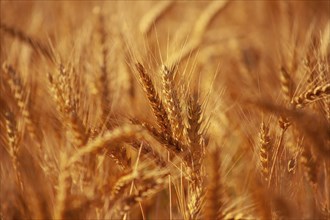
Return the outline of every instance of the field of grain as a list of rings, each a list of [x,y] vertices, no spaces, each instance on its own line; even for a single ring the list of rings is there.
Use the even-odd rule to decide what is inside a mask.
[[[0,220],[23,219],[101,219],[141,220],[181,219],[230,220],[247,219],[276,220],[280,219],[305,220],[330,220],[330,1],[235,1],[1,1],[0,50]]]

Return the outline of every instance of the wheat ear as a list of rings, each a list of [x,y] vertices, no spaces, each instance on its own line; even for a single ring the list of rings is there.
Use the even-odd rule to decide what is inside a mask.
[[[139,178],[140,173],[136,170],[133,170],[129,172],[129,173],[122,176],[118,179],[114,185],[111,190],[110,199],[112,206],[121,198],[123,197],[123,193],[128,189],[132,182],[138,178]]]
[[[281,67],[280,74],[280,76],[281,88],[284,95],[284,98],[289,102],[291,100],[293,93],[294,89],[294,85],[293,81],[291,77],[287,71],[284,67]]]
[[[126,148],[122,144],[118,144],[117,148],[115,149],[106,150],[106,154],[110,156],[121,169],[124,170],[130,169],[131,163],[131,158],[128,158]]]
[[[204,218],[207,219],[211,219],[218,220],[222,219],[222,212],[224,203],[223,198],[223,187],[221,177],[222,177],[221,168],[220,149],[216,144],[213,149],[211,149],[208,162],[209,162],[208,177],[208,190],[206,193],[206,202],[204,210]]]
[[[109,72],[107,66],[108,53],[108,48],[106,44],[108,35],[106,30],[105,27],[104,15],[100,14],[99,19],[99,26],[100,24],[99,30],[100,38],[100,42],[102,49],[102,59],[101,74],[99,79],[101,87],[101,96],[102,114],[102,118],[103,120],[107,118],[110,102],[110,96],[108,87],[109,81]]]
[[[136,66],[137,72],[138,70],[140,82],[142,86],[149,101],[150,105],[157,120],[157,124],[158,124],[162,133],[171,135],[171,128],[170,123],[168,119],[167,113],[162,102],[157,93],[151,79],[147,73],[144,67],[139,63],[137,63]]]
[[[269,133],[269,129],[262,121],[259,137],[259,157],[261,173],[265,181],[268,182],[270,170],[271,160],[271,151],[272,146],[271,139]]]
[[[15,28],[7,25],[3,23],[0,23],[0,29],[11,36],[18,39],[23,42],[31,46],[34,50],[43,55],[47,58],[52,62],[55,63],[55,57],[51,49],[47,46],[43,44],[37,40],[32,38],[22,31]]]
[[[187,206],[188,208],[190,219],[198,219],[200,215],[203,205],[204,201],[205,191],[203,188],[203,181],[200,179],[196,181],[196,178],[189,186],[189,198]]]
[[[160,132],[154,127],[148,123],[142,122],[144,123],[139,122],[135,120],[133,123],[138,124],[145,128],[153,138],[154,138],[160,143],[164,146],[170,151],[175,152],[173,153],[178,154],[182,152],[183,151],[181,143],[175,139],[170,136],[167,135]]]
[[[70,178],[70,171],[69,167],[67,163],[68,162],[67,157],[65,154],[61,154],[60,161],[60,172],[58,177],[58,181],[56,197],[56,201],[54,211],[54,219],[65,219],[66,217],[66,212],[69,200],[70,181],[69,176]]]
[[[183,126],[182,113],[179,102],[179,98],[176,91],[173,78],[174,74],[173,70],[168,69],[164,64],[162,67],[162,74],[163,90],[163,94],[165,98],[165,104],[168,115],[168,118],[170,122],[172,131],[172,136],[176,140],[180,142],[182,140],[183,134]]]
[[[204,133],[201,129],[201,124],[203,123],[203,119],[202,114],[203,113],[201,104],[200,103],[196,94],[194,94],[188,98],[187,115],[188,121],[188,125],[186,128],[188,140],[191,152],[192,152],[192,159],[193,167],[195,172],[199,172],[200,167],[202,163],[203,157],[204,159],[205,150],[204,137],[203,139]]]
[[[124,125],[126,126],[119,127],[107,132],[103,135],[99,137],[96,138],[82,147],[78,149],[76,153],[70,158],[69,163],[70,164],[72,164],[76,162],[81,158],[86,155],[90,154],[99,150],[111,144],[125,141],[134,139],[134,138],[140,134],[143,130],[140,126],[132,125]]]
[[[320,98],[329,96],[330,94],[330,83],[324,85],[318,86],[312,89],[310,89],[304,93],[296,97],[292,100],[292,104],[298,108],[300,108],[311,102],[312,102]]]
[[[139,23],[139,27],[140,31],[143,35],[148,35],[153,25],[169,10],[174,3],[174,1],[162,1],[158,3],[145,14],[141,19]]]
[[[310,147],[307,146],[303,148],[303,150],[300,159],[301,164],[303,165],[305,176],[307,180],[312,186],[316,186],[317,182],[318,172],[317,165],[318,165],[317,161],[313,155],[312,154]]]
[[[196,51],[199,46],[202,42],[203,40],[203,36],[213,19],[219,14],[223,11],[230,1],[225,0],[223,1],[216,1],[209,3],[209,5],[203,11],[196,22],[193,31],[191,39],[187,44],[185,48],[182,49],[182,50],[175,53],[165,62],[168,66],[172,66],[175,64],[179,63],[183,60],[193,52]]]
[[[133,141],[135,142],[131,143],[132,147],[138,151],[142,146],[141,153],[141,157],[146,158],[144,159],[149,159],[155,163],[158,166],[163,168],[167,166],[167,161],[164,160],[160,153],[153,149],[152,145],[148,143],[140,141]]]
[[[5,112],[5,117],[7,136],[9,148],[9,151],[12,161],[17,183],[22,191],[23,189],[23,184],[20,169],[19,170],[20,164],[18,160],[18,154],[20,149],[18,141],[18,135],[16,121],[12,112],[8,111]]]
[[[200,132],[202,121],[203,123],[202,116],[202,107],[200,103],[199,102],[198,97],[197,95],[193,95],[189,97],[188,102],[187,114],[188,118],[188,123],[187,132],[189,140],[189,144],[194,148],[198,148],[202,141],[202,135],[201,130]]]
[[[77,113],[75,105],[76,100],[73,99],[73,93],[72,88],[70,84],[68,72],[61,63],[58,68],[60,74],[57,80],[53,78],[52,74],[48,74],[48,79],[50,83],[51,93],[52,94],[58,109],[63,116],[69,128],[69,130],[73,138],[73,142],[74,146],[79,147],[83,146],[87,141],[88,137],[85,126],[80,118]]]
[[[136,192],[130,195],[123,198],[120,203],[119,206],[116,211],[117,215],[122,216],[126,214],[134,205],[148,198],[149,198],[163,188],[167,182],[167,177],[168,173],[166,172],[162,172],[159,174],[153,173],[144,178],[138,186]]]
[[[26,103],[24,96],[25,96],[21,79],[14,68],[6,63],[3,64],[3,69],[5,73],[5,78],[7,81],[11,89],[17,104],[24,119],[27,125],[27,129],[33,141],[35,141],[38,145],[39,150],[41,149],[41,145],[40,145],[38,136],[37,136],[35,123],[33,121],[31,117],[31,114]]]

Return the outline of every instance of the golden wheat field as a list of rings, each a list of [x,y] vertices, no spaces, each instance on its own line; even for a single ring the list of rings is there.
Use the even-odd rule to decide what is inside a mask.
[[[171,219],[235,220],[242,219],[279,220],[330,220],[330,1],[218,1],[1,1],[0,100],[0,220],[49,219],[90,219],[151,220]]]

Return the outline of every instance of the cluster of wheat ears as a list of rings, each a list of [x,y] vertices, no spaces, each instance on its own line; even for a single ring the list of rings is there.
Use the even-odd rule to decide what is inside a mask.
[[[144,1],[121,2],[31,1],[23,2],[1,1],[0,114],[0,219],[210,219],[330,219],[330,35],[330,1],[211,1]]]

